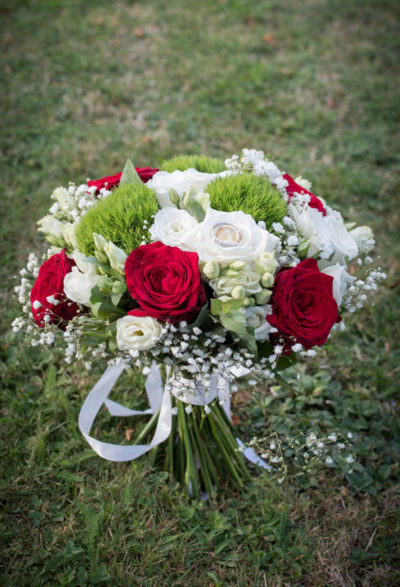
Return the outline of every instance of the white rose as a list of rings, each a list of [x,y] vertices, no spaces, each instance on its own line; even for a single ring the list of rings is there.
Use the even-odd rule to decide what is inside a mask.
[[[64,278],[64,292],[69,299],[80,304],[90,307],[91,290],[97,285],[98,276],[92,273],[82,273],[77,267],[73,267],[71,272],[67,273]]]
[[[339,263],[344,265],[346,257],[350,260],[354,258],[358,253],[358,248],[355,240],[352,236],[346,229],[341,214],[326,207],[328,215],[324,216],[317,210],[308,206],[304,207],[299,207],[293,204],[289,204],[289,212],[295,222],[300,232],[310,243],[307,255],[309,257],[319,254],[322,259],[330,259],[331,263]]]
[[[254,334],[256,341],[264,340],[268,338],[270,333],[277,330],[269,324],[266,320],[266,316],[272,313],[271,306],[267,305],[262,306],[252,306],[246,309],[245,313],[246,325],[250,327],[255,329]]]
[[[38,221],[38,230],[51,237],[58,240],[63,240],[63,224],[52,216],[48,215]]]
[[[368,253],[374,248],[375,244],[374,236],[373,232],[369,226],[359,226],[350,231],[350,235],[354,238],[361,253]]]
[[[149,230],[153,241],[159,241],[168,246],[176,246],[184,250],[191,250],[184,243],[185,239],[191,240],[189,238],[196,230],[198,223],[192,215],[185,211],[170,207],[166,207],[157,212],[154,218],[154,223]]]
[[[116,338],[118,347],[123,350],[146,350],[152,348],[158,341],[161,337],[162,333],[162,326],[160,322],[150,316],[140,317],[127,315],[117,321],[117,329]]]
[[[155,191],[157,199],[161,208],[168,206],[174,206],[171,201],[169,195],[169,190],[173,189],[182,197],[185,193],[192,189],[197,193],[202,192],[207,185],[213,180],[218,177],[224,177],[232,173],[228,170],[216,174],[208,173],[203,173],[191,168],[184,171],[175,170],[171,173],[163,171],[157,172],[146,185]]]
[[[344,266],[337,263],[334,265],[323,268],[326,263],[327,262],[321,261],[318,264],[321,271],[324,273],[333,277],[332,292],[339,308],[341,303],[348,284],[355,280],[355,277],[351,276],[346,270]]]
[[[250,261],[256,259],[265,252],[272,252],[277,246],[279,242],[278,238],[259,226],[250,215],[241,211],[229,212],[217,211],[209,208],[206,213],[205,219],[199,224],[196,233],[187,240],[187,245],[193,248],[198,254],[201,261],[206,262],[212,260],[223,262],[234,260]]]
[[[67,212],[72,210],[76,208],[75,202],[74,198],[70,195],[66,189],[62,187],[58,187],[53,193],[53,195],[57,201],[57,202],[61,211]]]

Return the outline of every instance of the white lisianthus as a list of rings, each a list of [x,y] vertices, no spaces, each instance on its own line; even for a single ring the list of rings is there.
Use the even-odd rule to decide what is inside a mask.
[[[106,254],[110,263],[110,266],[124,276],[124,271],[125,263],[127,256],[125,252],[110,241],[105,244],[103,249],[105,254]]]
[[[278,245],[280,239],[257,225],[252,216],[241,211],[229,212],[222,212],[209,208],[203,221],[199,223],[196,233],[187,240],[187,245],[197,252],[201,261],[205,263],[212,260],[220,262],[228,262],[232,260],[241,260],[249,262],[259,257],[265,252],[272,252]]]
[[[152,348],[161,338],[163,329],[161,323],[157,320],[149,316],[140,317],[138,316],[127,315],[117,321],[117,329],[116,338],[118,347],[122,350],[146,350]]]
[[[358,226],[350,231],[350,235],[354,238],[361,253],[368,253],[374,248],[375,244],[374,236],[373,232],[369,226]]]
[[[165,207],[157,212],[154,218],[154,223],[150,229],[150,234],[153,241],[161,241],[164,245],[171,246],[176,246],[184,250],[194,250],[185,244],[185,240],[190,241],[190,237],[196,230],[198,223],[194,217],[184,210],[180,210],[170,207]]]
[[[270,333],[277,330],[267,322],[266,317],[267,315],[271,314],[272,310],[271,306],[267,305],[262,306],[252,306],[246,309],[245,314],[246,326],[256,329],[254,331],[255,340],[259,341],[267,339]]]
[[[218,177],[224,177],[231,174],[229,170],[214,174],[210,173],[203,173],[191,168],[183,171],[176,170],[171,173],[164,171],[157,172],[146,185],[155,191],[157,199],[161,208],[168,206],[174,206],[171,201],[169,195],[169,190],[173,188],[181,197],[190,190],[194,190],[197,193],[203,192],[204,188],[212,181]]]
[[[78,246],[75,230],[78,223],[76,222],[73,223],[67,222],[62,226],[62,234],[64,239],[66,243],[74,248],[77,248]]]
[[[321,271],[324,273],[333,277],[332,292],[339,308],[341,303],[348,284],[355,280],[355,277],[351,276],[346,270],[346,268],[338,263],[332,266],[323,267],[328,263],[324,261],[320,261],[318,264]]]
[[[75,199],[70,195],[66,189],[62,187],[58,187],[52,194],[58,203],[59,209],[65,212],[68,212],[76,208]]]
[[[63,235],[63,224],[52,216],[48,215],[41,219],[37,222],[39,231],[54,239],[59,240],[64,240]]]
[[[289,213],[294,220],[302,236],[306,238],[310,244],[307,254],[309,258],[318,253],[322,259],[329,259],[331,263],[338,263],[345,265],[347,259],[352,260],[358,253],[358,249],[356,241],[353,237],[346,229],[341,214],[327,207],[327,214],[325,217],[317,210],[308,206],[304,207],[297,206],[292,203],[289,206]]]
[[[96,274],[90,273],[82,273],[77,267],[73,267],[71,272],[67,273],[64,278],[64,291],[67,298],[82,305],[90,307],[91,290],[97,285],[98,277]]]

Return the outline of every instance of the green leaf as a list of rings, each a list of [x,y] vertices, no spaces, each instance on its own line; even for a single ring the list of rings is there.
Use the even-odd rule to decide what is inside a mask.
[[[233,299],[226,301],[222,302],[222,306],[221,311],[222,313],[227,314],[240,309],[243,305],[243,300],[241,299]]]
[[[170,200],[172,204],[173,204],[178,208],[180,208],[181,199],[178,192],[172,188],[171,187],[168,191]]]
[[[111,298],[112,304],[117,307],[123,295],[123,293],[113,293],[111,294]]]
[[[123,170],[122,175],[120,181],[120,185],[127,184],[143,184],[132,162],[128,159]]]
[[[256,342],[253,335],[249,332],[245,325],[237,321],[233,318],[227,315],[221,314],[219,318],[222,324],[226,329],[231,331],[238,335],[239,337],[254,354],[258,353],[257,352],[257,347]]]
[[[185,209],[189,213],[199,222],[203,221],[205,217],[205,213],[204,209],[199,202],[195,199],[195,194],[192,190],[188,191],[183,197],[181,201],[181,208]]]
[[[214,298],[212,299],[211,300],[211,313],[214,315],[218,315],[221,313],[222,309],[222,301],[218,299]]]
[[[90,302],[92,305],[103,301],[104,299],[104,297],[98,286],[97,285],[93,287],[91,291]]]
[[[120,315],[124,315],[126,313],[121,309],[117,308],[114,304],[106,301],[101,301],[103,302],[98,302],[92,305],[92,312],[94,316],[104,318],[108,318]]]
[[[207,302],[202,308],[195,321],[189,325],[192,328],[196,328],[194,327],[200,328],[209,321],[210,317],[210,311]]]

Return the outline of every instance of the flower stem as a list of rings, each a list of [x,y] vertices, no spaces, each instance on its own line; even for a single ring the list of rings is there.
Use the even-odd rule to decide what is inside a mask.
[[[197,471],[193,455],[192,447],[186,419],[186,415],[183,402],[179,401],[177,402],[178,412],[178,417],[179,425],[183,433],[183,437],[185,448],[187,465],[185,475],[185,481],[189,491],[192,489],[193,497],[197,499],[200,495]]]

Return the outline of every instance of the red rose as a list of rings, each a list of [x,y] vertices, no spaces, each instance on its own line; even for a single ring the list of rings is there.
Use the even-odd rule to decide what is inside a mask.
[[[320,212],[325,216],[326,212],[325,208],[321,200],[312,193],[301,186],[295,182],[293,178],[288,174],[284,174],[283,178],[287,180],[289,185],[285,188],[287,193],[290,198],[296,193],[304,193],[309,195],[310,199],[309,206],[316,209]]]
[[[75,264],[73,260],[68,258],[64,249],[61,253],[53,255],[41,265],[38,276],[33,286],[30,297],[31,303],[31,310],[35,321],[42,329],[46,323],[44,319],[46,315],[50,316],[49,323],[54,323],[64,329],[65,323],[71,320],[80,310],[77,304],[66,298],[64,291],[64,278],[66,274],[70,272]],[[58,302],[57,304],[51,303],[46,299],[52,295]]]
[[[122,175],[122,173],[118,173],[118,174],[101,178],[102,179],[88,181],[88,187],[96,186],[96,193],[99,193],[100,189],[105,188],[111,190],[118,186]],[[135,168],[141,180],[145,183],[151,179],[155,173],[159,171],[158,169],[147,167],[141,168]]]
[[[147,245],[140,246],[129,254],[125,264],[125,272],[128,289],[132,297],[146,313],[149,316],[175,324],[182,320],[189,322],[194,320],[206,302],[206,296],[198,265],[198,257],[197,253],[183,251],[176,247],[167,246],[158,241]]]
[[[334,323],[338,321],[338,307],[332,293],[332,287],[333,277],[321,272],[315,259],[308,259],[299,263],[296,267],[279,272],[275,279],[271,301],[273,313],[266,317],[267,321],[278,330],[281,334],[290,336],[307,348],[316,345],[320,346],[325,343]]]

